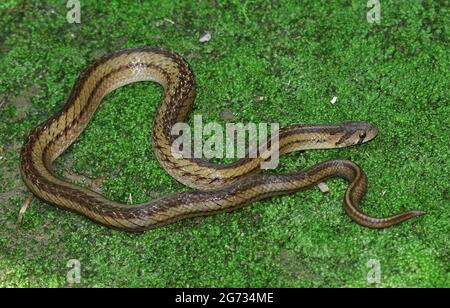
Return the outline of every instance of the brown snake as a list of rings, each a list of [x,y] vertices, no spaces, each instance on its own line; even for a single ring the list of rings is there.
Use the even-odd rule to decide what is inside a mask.
[[[366,190],[367,178],[359,166],[348,160],[328,160],[296,173],[283,175],[259,173],[263,155],[256,158],[244,158],[230,164],[219,165],[204,160],[174,157],[170,149],[174,138],[171,134],[171,129],[175,123],[186,121],[195,97],[195,81],[190,66],[181,56],[163,49],[143,47],[117,51],[98,60],[81,75],[63,109],[34,130],[29,136],[21,151],[21,173],[25,182],[34,194],[46,202],[84,215],[101,224],[122,230],[139,231],[174,222],[180,219],[237,209],[251,202],[272,196],[295,192],[315,185],[331,177],[341,177],[350,183],[345,195],[344,202],[346,212],[356,223],[371,228],[386,228],[424,213],[420,211],[410,211],[386,218],[374,218],[366,215],[359,210],[360,202]],[[169,174],[182,183],[199,190],[172,194],[144,204],[130,206],[109,200],[94,191],[75,185],[57,177],[52,170],[52,162],[70,146],[85,129],[103,98],[116,88],[135,82],[145,80],[155,81],[164,86],[164,96],[155,118],[152,131],[152,146],[160,163]],[[294,125],[279,130],[279,153],[282,154],[298,150],[336,148],[359,144],[374,139],[378,130],[371,124],[364,122],[317,125]]]

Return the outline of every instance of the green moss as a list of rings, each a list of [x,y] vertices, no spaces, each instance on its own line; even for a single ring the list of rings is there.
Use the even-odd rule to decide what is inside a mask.
[[[273,286],[350,286],[367,287],[368,261],[375,258],[381,264],[381,287],[448,287],[448,236],[449,232],[448,207],[450,198],[448,152],[450,106],[448,102],[448,4],[444,1],[382,1],[382,23],[373,26],[366,21],[366,1],[306,1],[300,6],[294,1],[209,1],[194,4],[165,1],[146,1],[141,6],[132,1],[110,1],[103,3],[82,0],[82,24],[67,24],[65,4],[60,1],[3,1],[0,7],[0,208],[0,286],[66,286],[67,260],[81,260],[82,286],[211,286],[256,287]],[[220,111],[227,108],[235,114],[235,121],[278,122],[283,126],[294,123],[320,123],[365,119],[379,126],[380,135],[370,144],[346,149],[291,154],[281,159],[280,172],[297,170],[328,158],[348,158],[360,164],[368,175],[370,186],[363,207],[369,214],[382,216],[414,208],[425,210],[428,215],[394,228],[378,231],[365,229],[351,222],[341,207],[345,184],[338,180],[329,181],[331,192],[325,196],[316,189],[259,202],[235,212],[184,221],[138,235],[132,235],[107,229],[72,213],[65,212],[34,200],[26,213],[22,227],[16,231],[17,213],[28,191],[18,174],[19,149],[29,131],[61,107],[78,75],[94,59],[117,48],[151,45],[169,48],[188,58],[197,76],[198,92],[194,113],[203,115],[205,121],[220,121]],[[151,123],[162,91],[156,84],[142,83],[121,88],[108,97],[83,135],[58,161],[58,173],[103,179],[101,188],[108,197],[123,202],[140,202],[185,188],[165,173],[156,160],[150,144]],[[201,44],[197,39],[209,29],[213,32],[211,41]],[[329,103],[333,96],[339,97],[335,105]]]

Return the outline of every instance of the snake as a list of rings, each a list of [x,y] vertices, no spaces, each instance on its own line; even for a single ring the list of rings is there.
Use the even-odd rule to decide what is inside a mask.
[[[25,183],[34,195],[44,202],[62,209],[78,213],[98,223],[114,229],[133,232],[140,232],[188,218],[235,210],[256,201],[279,195],[291,194],[314,186],[330,178],[340,177],[349,183],[344,198],[344,210],[354,222],[365,227],[379,229],[389,227],[425,213],[417,210],[406,211],[389,217],[379,218],[364,214],[359,207],[367,189],[367,177],[361,168],[351,161],[342,159],[327,160],[300,171],[284,174],[261,172],[261,163],[267,160],[268,153],[261,153],[255,157],[246,156],[230,163],[220,164],[203,159],[173,155],[172,146],[175,137],[170,131],[176,123],[186,122],[192,109],[196,94],[195,78],[191,66],[183,57],[176,53],[162,48],[145,46],[118,50],[96,60],[80,75],[61,110],[32,130],[21,149],[20,158],[20,173]],[[192,190],[172,193],[144,203],[131,205],[113,201],[90,189],[75,184],[57,175],[53,167],[54,162],[79,136],[87,126],[104,97],[117,88],[139,81],[153,81],[163,86],[162,100],[156,112],[151,131],[151,145],[157,159],[168,174]],[[279,129],[277,148],[280,155],[295,151],[339,148],[361,144],[372,140],[378,133],[377,127],[367,122],[353,122],[334,124],[296,124]],[[266,144],[270,144],[272,139],[267,137]]]

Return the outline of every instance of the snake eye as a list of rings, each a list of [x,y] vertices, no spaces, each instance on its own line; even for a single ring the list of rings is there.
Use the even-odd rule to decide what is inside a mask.
[[[366,132],[362,132],[359,134],[359,138],[363,140],[364,139],[365,139],[367,135],[366,136]]]

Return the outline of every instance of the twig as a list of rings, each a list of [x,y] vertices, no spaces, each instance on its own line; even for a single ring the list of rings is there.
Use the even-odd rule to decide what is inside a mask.
[[[20,227],[22,223],[24,213],[25,213],[29,206],[33,198],[33,194],[31,193],[29,193],[29,194],[25,200],[19,212],[17,222],[17,228],[21,228]]]
[[[164,20],[172,24],[173,25],[176,23],[172,20],[168,18],[164,18]]]
[[[0,111],[2,108],[4,104],[5,106],[6,100],[7,102],[6,95],[2,96],[1,95],[0,104]]]

